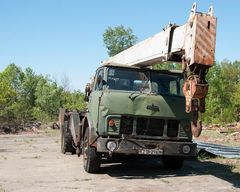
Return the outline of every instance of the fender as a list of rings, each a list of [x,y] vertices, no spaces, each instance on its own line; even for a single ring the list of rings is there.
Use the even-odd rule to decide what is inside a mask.
[[[96,140],[98,137],[98,135],[95,128],[93,127],[91,122],[90,119],[89,113],[87,113],[83,119],[82,122],[82,127],[81,125],[82,129],[81,132],[82,134],[81,133],[82,138],[81,136],[82,140],[85,133],[85,131],[88,127],[89,131],[89,144],[94,147],[97,147]]]

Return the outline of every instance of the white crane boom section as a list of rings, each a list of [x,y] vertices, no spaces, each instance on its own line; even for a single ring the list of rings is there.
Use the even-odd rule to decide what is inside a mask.
[[[216,31],[216,17],[213,16],[213,7],[211,6],[208,11],[208,13],[201,13],[196,11],[196,3],[194,3],[191,11],[189,19],[186,24],[181,26],[173,25],[169,25],[160,32],[153,36],[137,44],[102,62],[103,65],[121,64],[122,65],[143,67],[150,66],[161,63],[167,61],[181,62],[183,60],[187,61],[188,65],[196,64],[208,66],[209,67],[213,65],[215,57]]]

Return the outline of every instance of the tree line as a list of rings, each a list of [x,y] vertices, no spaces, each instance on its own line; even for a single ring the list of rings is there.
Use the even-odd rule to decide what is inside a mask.
[[[29,121],[36,121],[46,122],[51,121],[56,119],[58,114],[58,108],[63,107],[69,109],[74,109],[81,110],[85,107],[84,96],[79,90],[72,91],[68,90],[66,85],[60,85],[48,75],[46,76],[40,75],[35,73],[31,68],[27,68],[23,70],[19,67],[13,63],[7,66],[0,74],[0,124],[13,124],[15,125],[22,124]]]
[[[207,76],[207,80],[209,84],[209,88],[208,93],[206,100],[206,111],[203,117],[204,122],[209,123],[221,123],[240,122],[240,61],[236,61],[232,62],[227,60],[223,60],[223,61],[215,63],[213,67],[209,69]]]
[[[27,68],[23,71],[20,67],[12,63],[3,70],[0,74],[0,122],[21,124],[26,121],[37,120],[45,122],[55,120],[58,114],[58,110],[61,106],[70,110],[74,109],[81,110],[85,108],[84,95],[79,90],[69,91],[65,81],[65,85],[60,85],[49,76],[37,75],[31,68]],[[207,80],[209,84],[208,94],[206,100],[206,112],[201,117],[205,123],[221,123],[240,122],[240,61],[235,61],[233,62],[226,60],[220,62],[216,62],[214,66],[211,67],[207,75]],[[103,34],[103,41],[110,57],[130,47],[136,43],[137,38],[133,33],[131,28],[125,28],[121,25],[114,28],[108,27]],[[170,63],[170,65],[160,64],[155,67],[157,69],[178,69],[182,66]]]
[[[24,71],[19,67],[14,64],[9,64],[0,74],[0,119],[2,123],[13,124],[21,124],[28,121],[32,121],[36,120],[44,122],[56,120],[58,113],[58,109],[61,107],[71,110],[75,109],[82,110],[85,108],[84,94],[78,90],[70,91],[64,85],[60,85],[48,76],[38,75],[30,68],[26,68]],[[224,61],[216,63],[209,71],[207,75],[207,80],[209,84],[208,94],[206,100],[206,112],[202,116],[203,122],[208,124],[213,123],[221,123],[240,122],[240,61],[236,61],[232,62],[225,59]]]

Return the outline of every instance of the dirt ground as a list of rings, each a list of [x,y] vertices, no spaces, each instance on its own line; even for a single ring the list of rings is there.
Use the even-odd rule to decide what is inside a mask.
[[[0,135],[0,192],[8,192],[12,191],[21,192],[61,192],[79,191],[88,192],[102,191],[115,192],[153,192],[168,191],[179,192],[202,191],[221,192],[240,191],[240,174],[232,171],[232,167],[213,160],[186,160],[182,169],[183,170],[171,171],[163,168],[160,160],[133,160],[123,163],[118,162],[112,163],[106,163],[101,166],[101,171],[97,174],[89,174],[83,171],[82,157],[79,158],[75,155],[64,155],[60,153],[60,148],[59,135],[55,133],[40,133],[38,134],[4,135]]]

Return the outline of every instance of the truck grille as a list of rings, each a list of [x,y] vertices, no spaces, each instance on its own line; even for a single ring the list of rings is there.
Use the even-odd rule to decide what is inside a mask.
[[[137,121],[136,133],[139,135],[143,135],[158,136],[163,136],[164,126],[165,121],[161,119],[143,118],[138,118]]]
[[[151,136],[161,136],[174,137],[178,137],[179,134],[182,134],[182,132],[179,128],[179,121],[177,120],[169,120],[150,118],[136,118],[129,116],[122,116],[121,118],[120,125],[120,129],[119,133],[122,134],[132,134]],[[166,130],[164,132],[164,126]],[[135,129],[134,134],[133,132]]]
[[[120,126],[120,134],[132,134],[133,130],[133,117],[122,116]]]
[[[188,137],[187,133],[186,132],[183,127],[180,127],[179,133],[179,137]]]
[[[179,121],[175,120],[168,120],[167,127],[167,136],[170,137],[177,137],[178,135],[179,125]]]

